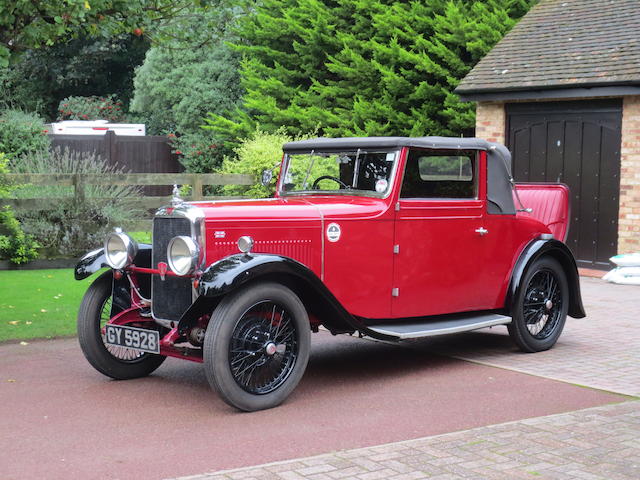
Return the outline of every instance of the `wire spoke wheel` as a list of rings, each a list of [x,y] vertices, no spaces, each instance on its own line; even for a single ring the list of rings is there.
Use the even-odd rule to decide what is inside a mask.
[[[91,365],[100,372],[109,377],[122,380],[146,376],[159,367],[166,358],[161,355],[140,352],[124,347],[106,345],[105,340],[106,325],[110,320],[113,304],[112,285],[112,271],[107,271],[98,277],[91,285],[83,298],[78,314],[78,339],[83,353]]]
[[[235,324],[229,348],[229,364],[234,379],[242,389],[250,393],[260,395],[272,392],[285,382],[295,365],[298,354],[298,343],[296,339],[296,330],[290,314],[283,306],[270,301],[263,301],[249,308]]]
[[[100,310],[100,322],[99,326],[103,345],[110,354],[117,359],[123,361],[136,361],[145,355],[146,353],[119,346],[106,344],[106,326],[109,322],[112,305],[112,298],[110,295],[103,304]]]
[[[512,321],[508,326],[510,336],[520,349],[526,352],[536,352],[549,349],[555,344],[564,327],[569,305],[569,287],[565,272],[559,261],[549,257],[542,257],[530,265],[521,281],[519,291],[512,307]]]
[[[203,351],[205,371],[210,384],[228,404],[245,411],[253,411],[276,407],[288,397],[302,378],[308,361],[310,346],[310,326],[307,312],[299,297],[291,290],[282,284],[270,282],[257,282],[225,296],[213,312],[206,332]]]
[[[534,338],[541,339],[547,338],[553,332],[554,328],[562,314],[563,306],[563,299],[560,293],[559,282],[553,271],[544,269],[536,272],[529,282],[525,295],[523,306],[523,315],[526,323],[526,327]]]

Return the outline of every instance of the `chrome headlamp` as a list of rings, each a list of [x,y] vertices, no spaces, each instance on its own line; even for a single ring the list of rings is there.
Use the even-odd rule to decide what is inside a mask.
[[[118,229],[117,230],[108,234],[105,239],[104,248],[107,264],[115,269],[121,269],[133,263],[133,262],[138,250],[138,246],[136,241]]]
[[[198,266],[199,256],[200,251],[198,246],[190,236],[177,236],[171,239],[167,247],[167,257],[169,266],[176,275],[182,276],[187,275],[195,271]]]

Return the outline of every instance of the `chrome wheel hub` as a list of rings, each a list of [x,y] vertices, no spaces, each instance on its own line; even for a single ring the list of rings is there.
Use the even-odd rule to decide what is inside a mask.
[[[265,353],[270,356],[274,355],[276,353],[277,349],[277,348],[275,344],[276,343],[270,342],[266,344],[265,349]]]

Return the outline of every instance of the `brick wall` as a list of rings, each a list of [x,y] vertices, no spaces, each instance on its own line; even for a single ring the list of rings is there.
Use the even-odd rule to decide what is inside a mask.
[[[618,253],[625,253],[640,252],[640,96],[630,96],[624,98],[623,105],[621,164],[620,201],[618,237]]]
[[[476,131],[475,136],[491,142],[505,143],[505,124],[506,120],[504,103],[498,102],[478,102],[476,110]]]

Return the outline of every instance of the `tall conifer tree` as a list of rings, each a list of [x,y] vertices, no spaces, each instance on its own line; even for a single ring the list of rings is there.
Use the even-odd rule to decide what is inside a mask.
[[[245,41],[235,46],[243,52],[242,82],[246,92],[243,107],[228,118],[211,115],[209,126],[222,137],[238,136],[258,125],[264,130],[274,131],[282,125],[292,133],[317,130],[322,134],[330,136],[371,135],[458,135],[471,132],[474,121],[473,105],[460,102],[453,90],[470,70],[528,10],[535,0],[463,0],[402,2],[386,0],[263,0],[241,21],[239,35]]]

